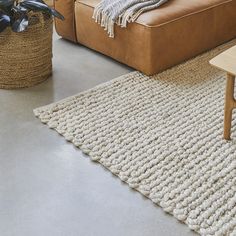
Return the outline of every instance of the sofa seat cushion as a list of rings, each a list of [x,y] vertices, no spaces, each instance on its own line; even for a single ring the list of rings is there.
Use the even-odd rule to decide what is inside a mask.
[[[181,18],[189,16],[191,14],[197,14],[202,11],[209,10],[207,9],[212,8],[224,3],[228,2],[232,2],[232,0],[202,0],[204,1],[198,0],[169,0],[169,2],[154,10],[149,11],[144,13],[137,19],[136,23],[137,23],[148,26],[155,27],[159,26],[159,25],[168,23],[175,20],[181,19]],[[93,8],[101,1],[99,0],[77,0],[77,2],[81,3]]]

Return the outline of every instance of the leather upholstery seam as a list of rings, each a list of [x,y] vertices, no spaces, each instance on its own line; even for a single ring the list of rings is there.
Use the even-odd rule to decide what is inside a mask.
[[[151,28],[155,28],[160,27],[164,25],[170,24],[170,23],[178,21],[182,19],[186,18],[199,14],[203,13],[209,10],[211,10],[223,5],[233,2],[233,0],[230,0],[226,1],[222,3],[217,4],[213,6],[211,6],[207,8],[191,13],[185,15],[172,20],[170,20],[166,22],[159,24],[151,26],[149,25],[144,24],[137,22],[136,23],[144,26],[151,29]]]
[[[227,3],[231,3],[235,0],[227,0],[221,3],[217,4],[214,5],[201,10],[187,14],[185,15],[172,20],[170,20],[166,22],[155,25],[152,25],[152,26],[142,23],[135,21],[134,24],[140,25],[146,28],[152,29],[153,28],[162,27],[160,26],[166,25],[173,22],[180,20],[184,18],[186,18],[196,14],[199,14],[204,12],[218,7],[222,5],[229,4]],[[83,2],[77,1],[75,0],[75,4],[79,4],[84,5],[91,8],[95,8],[94,7],[87,4]]]

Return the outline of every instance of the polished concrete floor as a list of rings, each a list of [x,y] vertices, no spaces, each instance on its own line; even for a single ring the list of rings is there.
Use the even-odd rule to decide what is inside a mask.
[[[83,47],[66,41],[54,36],[54,74],[52,78],[44,83],[29,89],[10,91],[0,90],[0,221],[0,236],[187,236],[196,235],[185,225],[180,223],[139,193],[132,190],[100,165],[93,162],[86,156],[54,131],[43,125],[33,116],[32,109],[50,103],[85,90],[131,71],[131,69],[95,52]]]

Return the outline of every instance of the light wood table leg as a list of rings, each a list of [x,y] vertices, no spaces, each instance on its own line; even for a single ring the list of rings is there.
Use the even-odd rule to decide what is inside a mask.
[[[227,83],[226,87],[225,104],[224,121],[224,139],[229,140],[230,140],[231,131],[232,115],[232,111],[234,107],[235,109],[235,102],[236,104],[234,97],[234,90],[235,80],[235,76],[231,75],[232,74],[227,74]]]

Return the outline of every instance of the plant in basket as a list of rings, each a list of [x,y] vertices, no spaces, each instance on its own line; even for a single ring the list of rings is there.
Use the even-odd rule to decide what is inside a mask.
[[[50,7],[42,0],[0,0],[0,58],[1,62],[0,67],[0,88],[9,89],[28,87],[38,84],[49,78],[52,73],[52,36],[53,28],[52,15],[64,21],[64,17],[54,9]]]
[[[25,30],[26,30],[29,25],[29,20],[30,14],[28,13],[35,12],[41,12],[48,15],[49,16],[54,16],[58,18],[63,20],[64,18],[61,14],[54,9],[50,7],[42,0],[0,0],[0,33],[6,29],[7,27],[11,27],[11,29],[15,32],[21,32]]]

